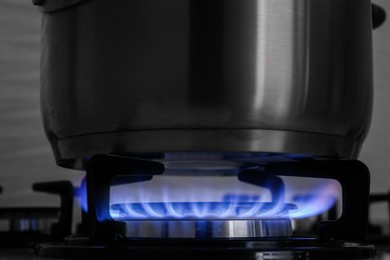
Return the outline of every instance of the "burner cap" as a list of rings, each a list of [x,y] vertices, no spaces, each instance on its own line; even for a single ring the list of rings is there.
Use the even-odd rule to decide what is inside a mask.
[[[115,204],[110,207],[110,212],[115,221],[121,221],[126,223],[126,237],[133,238],[253,238],[276,237],[290,237],[292,233],[291,221],[288,215],[289,210],[297,208],[294,204],[276,203],[250,202],[232,202],[180,202],[158,203],[137,203]]]
[[[292,227],[290,219],[270,219],[248,220],[212,220],[165,220],[143,221],[126,221],[126,237],[131,238],[194,238],[198,239],[231,238],[259,238],[282,237],[288,237],[292,236]]]

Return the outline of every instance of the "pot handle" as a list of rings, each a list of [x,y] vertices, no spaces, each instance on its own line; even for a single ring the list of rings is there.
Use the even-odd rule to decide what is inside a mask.
[[[46,13],[57,11],[64,9],[79,3],[86,1],[87,0],[32,0],[32,3],[37,6],[39,11]]]
[[[381,7],[375,4],[372,4],[372,21],[374,30],[376,28],[377,28],[383,24],[386,19],[386,11]]]

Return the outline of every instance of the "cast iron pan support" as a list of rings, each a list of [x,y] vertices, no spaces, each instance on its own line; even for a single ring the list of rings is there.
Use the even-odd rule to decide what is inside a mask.
[[[60,214],[59,219],[57,223],[53,223],[51,227],[51,233],[54,238],[61,239],[70,235],[72,226],[73,209],[74,191],[72,183],[68,181],[53,181],[55,182],[50,182],[34,183],[32,188],[35,191],[43,192],[53,194],[58,194],[60,197]]]
[[[165,169],[163,164],[158,162],[144,160],[118,156],[108,155],[96,155],[88,162],[87,173],[88,216],[89,222],[89,231],[91,239],[104,241],[117,239],[123,237],[126,230],[125,223],[115,221],[111,218],[109,210],[110,198],[109,200],[110,186],[119,184],[141,182],[151,180],[154,175],[158,175],[163,173]]]
[[[283,182],[277,176],[295,176],[332,179],[336,180],[342,185],[342,197],[343,211],[341,217],[334,221],[320,221],[318,234],[321,240],[344,240],[359,241],[364,240],[368,219],[369,191],[369,170],[362,162],[355,160],[341,160],[329,161],[322,161],[275,162],[266,165],[264,171],[244,170],[240,172],[238,177],[242,181],[265,187],[274,186],[276,190],[283,191]],[[163,164],[156,162],[109,155],[96,155],[90,161],[87,172],[88,212],[91,238],[98,240],[114,239],[125,232],[124,223],[114,221],[111,217],[109,211],[109,189],[111,185],[151,180],[154,175],[162,174],[164,170]],[[283,195],[272,194],[273,200],[283,200]],[[111,182],[115,177],[121,177],[115,182]]]
[[[389,218],[390,221],[390,190],[388,193],[372,194],[370,196],[370,204],[381,202],[387,202],[388,206]],[[382,235],[382,228],[378,225],[374,225],[369,222],[369,228],[370,226],[369,233],[369,235],[371,230],[371,233],[376,234]],[[389,226],[390,228],[390,225]]]
[[[283,180],[279,177],[275,175],[263,173],[259,173],[258,171],[250,169],[240,171],[238,175],[238,179],[242,182],[251,184],[268,189],[270,190],[271,194],[272,203],[276,205],[280,203],[284,203],[285,195],[285,186]]]
[[[368,169],[362,162],[355,160],[333,160],[331,161],[310,161],[288,162],[277,162],[266,165],[263,173],[257,172],[256,175],[265,174],[269,174],[283,176],[295,176],[319,178],[333,179],[338,181],[341,185],[342,189],[342,204],[343,209],[341,217],[334,221],[323,221],[319,223],[319,228],[318,232],[320,239],[327,240],[342,240],[359,241],[364,240],[368,221],[369,193],[369,184],[370,174]],[[239,174],[239,179],[253,179],[253,172],[246,172],[244,171]]]

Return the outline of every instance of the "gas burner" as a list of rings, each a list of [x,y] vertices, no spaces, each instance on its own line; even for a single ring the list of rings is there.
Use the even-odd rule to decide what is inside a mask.
[[[110,207],[111,215],[114,215],[113,219],[117,221],[121,221],[126,223],[126,237],[139,238],[249,238],[272,237],[290,237],[292,234],[292,226],[291,221],[288,217],[288,211],[297,207],[292,204],[287,204],[279,205],[277,209],[273,203],[267,203],[249,202],[241,203],[215,202],[177,203],[145,203],[115,204]],[[275,218],[258,218],[257,216],[263,216],[272,211],[277,211],[277,214],[272,214]],[[193,212],[203,211],[209,213],[200,220],[199,215]],[[139,215],[140,219],[127,218],[130,215]],[[145,217],[149,216],[149,212],[153,212],[151,217]],[[246,215],[248,219],[242,219]],[[234,215],[235,219],[230,218]],[[165,216],[171,216],[169,219]],[[252,218],[248,218],[249,214]]]
[[[241,168],[237,174],[238,181],[260,187],[270,189],[272,202],[262,202],[255,196],[250,197],[230,195],[226,196],[223,201],[197,202],[131,202],[110,204],[110,185],[144,182],[164,173],[164,164],[157,161],[136,159],[123,156],[105,155],[96,155],[89,161],[86,181],[88,194],[88,230],[85,234],[66,238],[61,244],[55,243],[40,244],[36,249],[36,254],[41,257],[51,257],[72,258],[75,254],[79,259],[88,258],[114,257],[125,255],[134,259],[168,258],[173,259],[197,259],[201,257],[224,257],[224,259],[322,259],[373,259],[376,248],[351,241],[364,241],[368,216],[369,174],[367,167],[359,161],[351,160],[319,161],[313,160],[273,162],[257,167]],[[295,176],[333,179],[338,181],[343,189],[342,204],[342,215],[336,220],[319,222],[318,231],[313,237],[298,237],[294,234],[290,212],[296,209],[296,205],[284,202],[284,184],[280,176]]]
[[[342,215],[337,221],[328,221],[320,223],[318,233],[320,237],[329,237],[333,239],[354,240],[364,239],[368,214],[369,180],[369,173],[367,167],[359,161],[351,160],[319,161],[311,161],[279,162],[272,162],[258,169],[241,169],[237,176],[239,181],[261,187],[269,187],[273,203],[284,202],[284,184],[280,176],[295,176],[333,179],[338,181],[342,187],[343,191],[342,203],[343,207]],[[164,174],[164,165],[158,162],[146,160],[142,160],[120,156],[104,155],[97,155],[91,159],[87,173],[88,199],[88,212],[92,235],[94,237],[107,239],[108,234],[115,236],[122,229],[123,223],[114,220],[110,212],[110,185],[148,181],[157,175]],[[246,218],[257,219],[256,214]],[[157,209],[159,204],[154,204]]]

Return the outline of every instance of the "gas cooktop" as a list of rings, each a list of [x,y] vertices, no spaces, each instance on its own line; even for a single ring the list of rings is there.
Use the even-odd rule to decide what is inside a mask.
[[[179,201],[177,196],[174,201],[143,201],[139,202],[129,201],[111,203],[115,187],[127,184],[131,187],[129,193],[136,193],[137,184],[141,186],[169,173],[164,164],[158,161],[125,156],[97,155],[89,161],[86,179],[79,189],[74,189],[65,182],[34,185],[36,190],[60,193],[63,202],[59,208],[0,209],[0,215],[11,220],[18,216],[35,218],[58,217],[58,222],[54,223],[50,231],[44,234],[37,230],[21,230],[14,236],[14,230],[2,236],[2,241],[7,241],[0,254],[5,259],[15,257],[28,257],[36,259],[97,259],[126,256],[135,259],[150,259],[158,257],[173,259],[192,259],[222,257],[226,259],[376,259],[387,256],[382,249],[378,255],[370,240],[365,242],[366,228],[368,221],[369,191],[369,170],[363,163],[355,160],[306,160],[275,161],[256,166],[252,164],[242,164],[236,175],[230,174],[237,182],[252,186],[255,190],[259,190],[259,195],[238,194],[230,192],[219,201]],[[294,176],[338,180],[342,189],[342,198],[327,208],[326,214],[321,212],[311,218],[294,219],[300,207],[300,201],[315,196],[306,194],[296,195],[290,202],[284,176]],[[68,221],[63,218],[75,196],[84,197],[83,223],[79,225],[78,231],[71,234]],[[262,200],[262,189],[268,191],[270,200],[266,201]],[[315,202],[318,209],[327,200],[323,197]],[[389,198],[384,195],[373,195],[373,201]],[[182,198],[187,190],[182,190]],[[201,193],[202,187],[196,186]],[[180,178],[176,173],[173,178]],[[342,213],[336,214],[340,208]],[[196,198],[202,198],[200,193]]]

